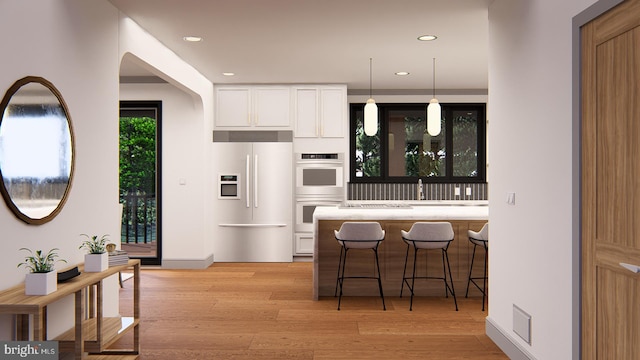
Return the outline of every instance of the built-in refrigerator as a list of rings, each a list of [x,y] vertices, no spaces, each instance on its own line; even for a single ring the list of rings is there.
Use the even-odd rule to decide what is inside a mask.
[[[217,208],[215,221],[217,228],[214,244],[214,262],[291,262],[293,258],[292,224],[293,220],[293,152],[290,132],[219,131],[214,133],[214,155],[217,160]]]

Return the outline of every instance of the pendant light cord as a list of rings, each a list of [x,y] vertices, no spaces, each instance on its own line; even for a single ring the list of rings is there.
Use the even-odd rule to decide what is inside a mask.
[[[370,98],[372,98],[372,58],[370,58]]]
[[[435,81],[436,72],[435,69],[435,63],[436,59],[434,57],[433,60],[433,98],[436,98]]]

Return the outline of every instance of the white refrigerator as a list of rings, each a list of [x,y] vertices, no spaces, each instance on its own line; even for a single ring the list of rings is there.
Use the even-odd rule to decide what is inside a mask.
[[[217,215],[215,221],[218,228],[217,235],[214,241],[214,262],[291,262],[293,258],[292,226],[293,220],[293,151],[291,142],[214,142],[214,150],[218,165],[217,198]]]

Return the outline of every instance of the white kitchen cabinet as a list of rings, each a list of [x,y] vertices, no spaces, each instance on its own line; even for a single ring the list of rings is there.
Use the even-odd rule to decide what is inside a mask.
[[[227,129],[234,128],[261,127],[287,129],[291,128],[291,102],[290,87],[286,86],[221,86],[216,88],[216,112],[215,123],[216,127],[223,127]]]
[[[304,256],[309,255],[313,255],[314,247],[314,240],[313,233],[296,233],[294,237],[294,255],[302,255]]]
[[[296,122],[295,137],[302,138],[340,138],[344,137],[347,112],[346,86],[310,86],[306,87],[297,87],[294,89],[295,97],[295,118]]]

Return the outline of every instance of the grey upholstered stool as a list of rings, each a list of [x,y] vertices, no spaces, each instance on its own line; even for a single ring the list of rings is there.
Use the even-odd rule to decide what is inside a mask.
[[[380,242],[384,240],[385,232],[378,222],[344,222],[341,226],[339,231],[334,230],[335,238],[341,246],[341,248],[336,285],[336,294],[339,290],[338,310],[340,310],[341,299],[343,292],[343,283],[345,278],[361,278],[377,279],[379,288],[380,296],[382,299],[383,309],[386,310],[380,274],[380,270],[377,250]],[[377,271],[377,276],[345,276],[345,271],[347,255],[349,250],[363,250],[372,250],[375,256],[375,264]]]
[[[486,223],[479,232],[468,230],[468,237],[470,242],[474,245],[473,249],[473,253],[470,266],[468,281],[465,297],[468,297],[469,285],[472,283],[480,290],[483,296],[482,311],[486,310],[485,309],[486,289],[486,285],[488,277],[487,267],[488,263],[488,223]],[[480,246],[484,248],[485,255],[484,262],[484,272],[482,277],[472,277],[473,265],[477,246]],[[483,280],[482,289],[474,280]]]
[[[444,280],[445,290],[445,296],[448,297],[449,293],[453,296],[456,311],[458,311],[457,301],[453,283],[447,250],[451,242],[454,238],[454,233],[451,223],[447,222],[416,222],[412,226],[409,232],[401,230],[402,238],[407,244],[407,249],[403,274],[400,297],[402,297],[402,293],[405,283],[411,292],[410,311],[412,310],[412,305],[414,294],[415,279],[439,279]],[[419,277],[416,276],[416,263],[418,250],[441,250],[443,266],[443,277],[438,277],[425,276]],[[406,270],[410,248],[414,248],[413,271],[411,277],[406,277]],[[449,277],[450,283],[447,280],[447,272]]]

